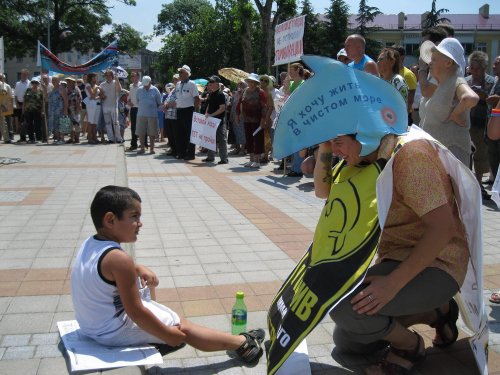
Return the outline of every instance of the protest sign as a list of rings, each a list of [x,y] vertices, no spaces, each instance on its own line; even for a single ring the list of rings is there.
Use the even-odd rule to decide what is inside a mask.
[[[286,64],[294,61],[298,61],[303,54],[303,41],[305,20],[305,16],[301,16],[286,21],[276,26],[275,31],[275,61],[274,65]]]
[[[221,120],[217,118],[203,115],[195,112],[192,119],[192,127],[190,139],[190,142],[213,151],[216,151],[216,132]]]

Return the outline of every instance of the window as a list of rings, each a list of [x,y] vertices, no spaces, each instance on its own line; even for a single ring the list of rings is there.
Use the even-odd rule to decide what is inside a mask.
[[[487,53],[487,43],[485,42],[479,42],[477,43],[476,44],[476,50],[481,51]]]
[[[72,54],[71,53],[67,53],[67,62],[72,62]]]
[[[405,52],[407,56],[416,56],[420,46],[421,45],[417,43],[415,44],[411,44],[411,43],[405,45]]]
[[[470,54],[474,51],[474,44],[472,43],[462,43],[464,50],[466,56]]]
[[[23,63],[23,57],[17,57],[17,63]]]

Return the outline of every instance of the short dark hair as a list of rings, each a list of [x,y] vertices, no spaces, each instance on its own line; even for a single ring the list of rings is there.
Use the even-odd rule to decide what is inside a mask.
[[[141,202],[140,196],[133,190],[127,187],[109,185],[100,189],[96,194],[91,204],[90,211],[92,220],[96,230],[102,228],[104,215],[108,212],[111,212],[121,219],[125,210],[133,207],[133,200]]]
[[[442,40],[448,37],[447,33],[443,28],[439,27],[431,27],[433,28],[424,29],[422,32],[422,37],[427,38],[425,39],[429,40],[435,44],[439,44]]]
[[[405,56],[406,54],[405,48],[403,46],[399,45],[395,45],[391,47],[396,50],[399,54],[399,56]]]

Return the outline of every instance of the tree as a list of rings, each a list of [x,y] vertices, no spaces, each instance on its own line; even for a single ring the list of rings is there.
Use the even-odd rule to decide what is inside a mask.
[[[367,5],[366,0],[360,0],[358,15],[356,19],[358,23],[357,32],[364,37],[367,35],[368,31],[372,30],[373,28],[368,27],[367,24],[374,21],[375,17],[383,13],[376,7],[372,7]]]
[[[38,40],[47,45],[47,22],[50,22],[50,50],[56,54],[74,48],[81,51],[89,51],[102,48],[105,43],[101,35],[103,26],[111,23],[109,12],[110,6],[106,0],[3,0],[0,4],[0,12],[2,20],[0,24],[0,35],[5,36],[6,54],[8,58],[16,56],[20,57],[34,51]],[[122,4],[135,5],[135,0],[121,0]],[[60,34],[64,29],[70,29],[71,33]]]
[[[325,16],[327,20],[323,40],[324,49],[322,54],[329,56],[336,56],[337,52],[341,49],[347,36],[347,32],[349,21],[349,7],[344,0],[332,0],[330,7],[326,9]]]
[[[242,67],[246,55],[242,49],[241,38],[242,33],[246,33],[243,24],[248,23],[253,29],[253,22],[257,20],[257,15],[253,7],[245,8],[249,12],[244,14],[238,4],[242,0],[216,0],[214,8],[211,4],[192,10],[182,24],[176,24],[175,31],[171,31],[163,39],[164,45],[159,54],[156,65],[165,71],[164,67],[176,67],[186,64],[190,66],[195,77],[207,77],[218,72],[219,68],[227,66]],[[245,52],[249,52],[250,62],[254,60],[251,52],[255,50],[255,39],[249,34],[249,45]],[[165,80],[170,80],[175,69],[166,72]],[[157,24],[156,31],[173,29],[172,24],[162,29]],[[185,0],[173,0],[172,8],[176,7],[176,2]],[[242,22],[242,15],[246,16]]]
[[[274,32],[276,25],[296,15],[296,0],[276,0],[276,10],[273,15],[273,8],[274,0],[254,0],[255,3],[260,16],[261,35],[261,44],[260,49],[263,53],[260,63],[261,68],[264,72],[269,73],[271,69],[271,57],[274,45]]]
[[[207,10],[207,8],[213,9],[209,1],[205,0],[174,0],[173,2],[163,5],[162,9],[158,15],[158,22],[154,28],[157,36],[164,35],[167,33],[179,33],[181,36],[185,34],[196,26],[195,24],[197,15]]]
[[[313,54],[317,55],[321,54],[322,46],[322,35],[321,30],[322,30],[320,22],[318,21],[318,17],[315,13],[310,0],[302,0],[302,8],[301,15],[305,16],[304,34],[303,41],[304,50],[304,54]]]
[[[365,38],[366,42],[366,54],[373,57],[378,56],[381,46],[379,42],[368,37],[369,33],[379,29],[379,27],[367,27],[368,23],[373,22],[376,16],[377,16],[383,13],[376,7],[368,6],[366,0],[360,0],[360,3],[358,13],[358,17],[355,19],[358,23],[357,32]]]
[[[110,44],[112,42],[117,39],[119,42],[119,47],[122,53],[127,53],[131,56],[141,49],[146,48],[149,37],[143,37],[141,33],[136,30],[128,24],[124,23],[125,24],[113,24],[111,32],[104,35],[103,38],[106,44]]]
[[[442,17],[441,16],[442,13],[446,13],[450,10],[443,8],[436,10],[436,0],[432,1],[431,11],[426,13],[428,14],[427,15],[423,23],[423,29],[427,29],[436,26],[438,23],[443,22],[451,22],[448,18]]]

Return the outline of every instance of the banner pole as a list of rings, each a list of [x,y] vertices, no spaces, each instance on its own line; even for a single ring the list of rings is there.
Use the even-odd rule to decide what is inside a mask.
[[[283,176],[281,177],[286,177],[286,167],[287,157],[284,157],[283,160]],[[288,62],[287,65],[287,77],[289,77],[290,66],[290,62]],[[288,92],[288,88],[289,89],[288,87],[286,91],[284,87],[284,91],[285,93]],[[290,84],[289,79],[287,83],[288,85]]]

